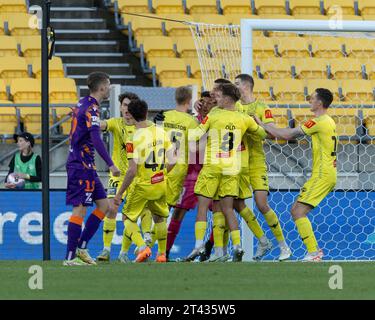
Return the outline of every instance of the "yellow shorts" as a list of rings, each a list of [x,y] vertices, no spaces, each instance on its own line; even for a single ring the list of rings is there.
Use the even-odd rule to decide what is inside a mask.
[[[177,203],[180,197],[183,190],[183,187],[188,167],[187,165],[176,165],[171,171],[171,172],[167,174],[167,188],[166,199],[169,206],[175,206]]]
[[[249,170],[246,169],[241,171],[238,178],[239,178],[239,192],[238,199],[244,199],[251,198],[252,196],[252,192],[250,182],[250,175]]]
[[[250,183],[251,187],[253,191],[269,191],[269,184],[267,172],[266,168],[261,168],[257,169],[253,169],[249,171]]]
[[[238,197],[239,191],[239,180],[238,175],[225,175],[220,172],[222,171],[213,170],[208,167],[203,167],[200,172],[194,189],[194,193],[208,198],[217,200],[220,198],[228,196],[234,197]]]
[[[309,205],[314,208],[333,190],[336,184],[336,179],[332,177],[326,177],[312,177],[306,182],[302,188],[299,196],[297,200],[298,202]]]
[[[107,197],[109,199],[114,198],[121,186],[123,182],[124,178],[124,176],[119,176],[121,177],[110,177],[109,182],[108,180]],[[122,199],[124,200],[126,196],[126,192],[123,193]]]
[[[143,212],[146,207],[150,210],[152,214],[167,218],[169,215],[169,209],[166,200],[165,192],[166,188],[165,182],[161,182],[163,183],[158,184],[158,187],[153,186],[149,186],[145,187],[137,184],[132,184],[129,188],[125,204],[122,211],[123,214],[132,221],[136,222]]]

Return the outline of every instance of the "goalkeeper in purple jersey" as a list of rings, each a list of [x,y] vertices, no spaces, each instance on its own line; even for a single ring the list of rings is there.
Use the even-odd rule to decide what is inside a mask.
[[[100,135],[100,125],[99,108],[101,101],[109,98],[110,83],[109,76],[101,72],[95,72],[90,74],[87,80],[88,86],[90,90],[90,95],[81,99],[73,110],[71,131],[70,132],[70,143],[69,154],[66,166],[67,170],[67,181],[66,204],[73,206],[73,212],[69,220],[67,250],[64,266],[79,265],[96,264],[94,260],[90,256],[87,249],[87,244],[94,235],[108,211],[109,205],[105,190],[97,174],[96,169],[94,155],[96,150],[106,163],[114,176],[119,176],[120,172],[111,159],[106,150]],[[88,206],[92,206],[95,201],[96,207],[87,220],[83,232],[82,225]]]

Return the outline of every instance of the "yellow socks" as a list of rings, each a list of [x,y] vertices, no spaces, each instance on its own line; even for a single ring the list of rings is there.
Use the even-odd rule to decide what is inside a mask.
[[[104,218],[103,229],[103,241],[104,247],[110,250],[112,241],[113,239],[114,233],[116,229],[116,218],[114,219],[110,219],[107,217]]]
[[[142,211],[141,218],[141,229],[143,234],[147,233],[151,233],[152,221],[152,216],[150,210],[147,208],[146,208]]]
[[[122,243],[121,249],[121,253],[128,253],[129,250],[131,246],[132,242],[131,238],[126,235],[126,229],[124,229]]]
[[[284,241],[285,240],[283,234],[278,218],[274,211],[272,209],[269,211],[264,215],[265,219],[271,230],[278,242]]]
[[[125,234],[138,248],[145,247],[146,245],[142,237],[140,229],[137,223],[130,221],[132,220],[127,219],[124,223],[125,227]]]
[[[312,227],[311,223],[307,217],[302,218],[298,219],[295,222],[298,231],[309,253],[318,251],[318,246]]]
[[[241,216],[245,221],[249,228],[257,239],[260,239],[264,234],[264,233],[255,216],[253,212],[247,207],[246,207],[240,212],[239,212]]]
[[[195,224],[195,237],[196,241],[195,248],[201,247],[203,244],[205,233],[206,233],[207,223],[206,221],[197,221]]]
[[[231,231],[232,246],[235,247],[239,247],[241,244],[240,230],[233,230],[235,231]]]
[[[156,223],[155,224],[155,236],[158,242],[158,253],[161,254],[165,254],[166,252],[167,232],[167,226],[166,221],[162,221],[164,222]]]
[[[225,226],[226,223],[224,214],[221,212],[215,212],[213,215],[213,228],[214,242],[214,246],[217,247],[223,247]]]

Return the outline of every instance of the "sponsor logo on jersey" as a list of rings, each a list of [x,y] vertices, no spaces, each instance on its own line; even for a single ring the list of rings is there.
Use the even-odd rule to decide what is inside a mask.
[[[304,126],[309,129],[315,125],[317,123],[312,120],[307,120],[309,121],[305,122]]]
[[[165,173],[162,172],[158,173],[151,177],[151,184],[154,184],[159,183],[163,181],[164,181],[164,174]]]
[[[132,153],[134,152],[134,148],[132,143],[126,143],[126,152],[128,153]]]
[[[268,119],[273,118],[271,110],[266,110],[265,113],[265,118]]]
[[[206,116],[202,121],[201,123],[204,124],[207,122],[208,118],[208,116]]]

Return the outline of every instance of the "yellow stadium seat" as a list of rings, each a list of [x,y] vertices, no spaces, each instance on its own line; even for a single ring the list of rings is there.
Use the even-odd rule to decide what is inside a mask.
[[[136,0],[138,1],[130,0],[117,0],[118,2],[119,9],[121,12],[128,13],[149,13],[148,0]]]
[[[267,14],[286,14],[285,1],[286,0],[255,0],[255,5],[257,12],[258,15]]]
[[[295,59],[295,63],[293,63],[296,69],[296,73],[300,79],[322,79],[327,78],[327,64],[325,59],[317,58],[306,58],[302,59]]]
[[[358,113],[358,109],[354,108],[346,108],[330,107],[328,109],[328,113],[336,123],[336,131],[337,135],[341,137],[346,136],[352,136],[356,135],[356,130],[359,125]],[[344,141],[346,140],[348,139],[344,139]]]
[[[16,128],[18,123],[17,121],[16,108],[14,107],[8,107],[0,106],[0,135],[13,137],[11,136],[16,132]],[[9,101],[1,101],[1,103],[8,103],[6,102],[12,103]]]
[[[50,78],[64,78],[65,76],[63,64],[61,58],[60,58],[56,56],[52,56],[54,57],[50,60],[49,61],[49,74]],[[34,58],[32,61],[33,72],[38,80],[41,78],[41,60],[39,56],[38,58]]]
[[[3,15],[0,14],[0,36],[3,35],[4,35],[4,19]]]
[[[24,57],[28,58],[32,58],[41,57],[41,38],[38,34],[38,36],[33,36],[21,37],[19,38],[19,42],[21,46],[21,50],[23,53]]]
[[[370,59],[372,60],[368,60],[365,62],[364,63],[366,66],[366,71],[369,78],[369,79],[374,80],[375,80],[375,59]]]
[[[226,14],[225,16],[228,22],[229,23],[235,25],[240,25],[241,19],[259,19],[259,17],[258,15],[246,14]]]
[[[186,24],[178,22],[166,21],[165,20],[165,24],[166,30],[169,36],[175,37],[184,36],[191,36],[191,34],[190,27]],[[170,19],[182,21],[192,21],[193,19],[194,18],[190,15],[182,14],[165,14],[167,15],[163,15],[163,17]]]
[[[275,121],[275,125],[280,128],[284,128],[289,127],[288,110],[288,108],[272,107],[274,108],[271,108],[272,115]]]
[[[367,129],[367,134],[371,136],[375,136],[375,110],[374,108],[370,109],[371,108],[367,108],[363,109],[364,122],[365,126]]]
[[[279,58],[269,58],[271,59],[256,60],[252,63],[255,65],[260,67],[260,70],[265,79],[275,79],[292,78],[291,65],[289,61],[290,60]]]
[[[319,14],[315,14],[307,15],[309,14],[303,15],[305,14],[301,14],[293,17],[296,19],[300,19],[311,20],[328,20],[329,18],[330,17],[323,15]]]
[[[352,39],[348,39],[345,43],[345,50],[349,57],[358,58],[369,58],[367,59],[375,58],[375,54],[374,41],[373,39],[355,38],[350,38]]]
[[[69,78],[54,78],[50,80],[49,87],[50,103],[73,103],[73,104],[77,103],[78,98],[77,95],[77,90],[76,85],[74,80]]]
[[[6,36],[0,36],[0,57],[9,56],[18,56],[17,42],[15,38],[14,37]]]
[[[154,58],[149,60],[149,66],[151,67],[155,66],[157,75],[160,82],[163,83],[164,80],[168,79],[172,79],[187,78],[186,66],[183,59],[175,58]]]
[[[358,0],[358,8],[360,11],[362,16],[367,15],[375,15],[375,2],[371,0]]]
[[[253,58],[256,59],[260,59],[264,58],[275,57],[275,41],[273,38],[265,37],[254,37],[253,40]]]
[[[208,0],[186,0],[186,6],[189,11],[190,14],[216,14],[218,13],[217,8],[216,1]]]
[[[193,17],[194,21],[199,22],[211,24],[217,24],[228,25],[229,23],[226,17],[222,15],[216,14],[194,14]]]
[[[177,50],[182,58],[197,58],[198,54],[195,45],[194,40],[191,35],[186,37],[176,37],[175,42],[177,46]]]
[[[6,84],[4,80],[0,79],[0,101],[1,101],[0,103],[7,103],[9,102],[10,104],[10,101],[8,101],[7,91],[6,88]],[[5,101],[7,102],[4,102]]]
[[[343,94],[346,102],[350,102],[364,104],[372,104],[374,101],[374,87],[372,81],[367,80],[355,79],[350,80],[344,80],[340,81]]]
[[[231,57],[232,60],[234,55],[235,56],[241,56],[241,48],[240,37],[233,37],[227,36],[226,40],[224,44],[220,39],[216,39],[212,42],[208,42],[208,44],[214,56],[215,57],[220,58],[218,57],[224,58]]]
[[[8,22],[8,24],[9,30],[12,36],[24,36],[39,35],[39,30],[36,28],[30,28],[30,19],[33,19],[33,16],[26,13],[5,13],[7,14],[2,14],[3,18],[3,20]]]
[[[343,16],[342,14],[342,19],[345,20],[352,20],[363,21],[363,17],[356,15],[352,14],[354,15],[348,14],[344,14]],[[335,16],[328,16],[329,19]]]
[[[335,80],[323,79],[308,79],[306,82],[309,97],[317,88],[324,88],[329,89],[332,93],[334,97],[334,99],[333,103],[339,103],[340,101],[338,90],[338,84]]]
[[[258,79],[254,82],[254,87],[253,91],[256,98],[261,101],[271,101],[272,99],[271,95],[270,94],[270,88],[272,84],[273,83],[268,80]]]
[[[15,103],[41,103],[41,81],[36,79],[28,78],[21,78],[17,79],[13,79],[11,83],[11,92],[13,99]]]
[[[259,14],[259,18],[264,19],[287,19],[291,20],[295,18],[294,17],[290,15],[284,14]]]
[[[202,79],[202,76],[200,66],[198,59],[193,59],[195,60],[191,60],[187,65],[189,65],[191,69],[191,73],[194,78],[197,79]]]
[[[331,72],[334,78],[337,79],[361,79],[362,77],[361,68],[361,64],[357,59],[349,58],[342,58],[338,59],[334,59],[328,63],[331,67]]]
[[[153,0],[152,3],[155,10],[157,14],[161,14],[178,13],[182,14],[184,13],[184,9],[182,4],[182,0]]]
[[[371,15],[362,15],[363,20],[371,21],[375,20],[375,14]]]
[[[27,12],[26,1],[24,0],[0,0],[0,13],[4,13],[8,12],[13,13],[13,12],[18,13],[22,12],[25,13]]]
[[[131,22],[133,32],[134,32],[135,37],[144,36],[142,37],[149,36],[161,36],[163,35],[161,22],[159,19],[153,19],[148,17],[158,17],[157,15],[149,14],[147,14],[147,17],[143,17],[133,16],[128,18],[128,22]]]
[[[306,15],[319,15],[321,14],[320,5],[320,0],[289,0],[289,7],[293,16]]]
[[[275,42],[278,47],[278,51],[281,55],[282,57],[295,58],[310,57],[309,50],[308,42],[305,38],[301,37],[282,37]]]
[[[0,77],[4,79],[25,78],[29,77],[28,76],[28,69],[27,64],[25,59],[21,57],[4,57],[0,58]]]
[[[304,89],[304,85],[301,80],[293,79],[280,79],[277,81],[275,81],[273,88],[273,92],[278,102],[296,103],[300,104],[303,103],[307,103],[305,100]]]
[[[221,0],[221,8],[223,9],[223,13],[224,15],[233,14],[243,14],[243,15],[252,13],[250,3],[250,1],[246,0]]]
[[[324,58],[336,58],[343,57],[343,48],[342,48],[344,41],[342,38],[332,37],[327,37],[324,36],[320,37],[314,37],[312,41],[311,40],[312,50],[315,57]]]
[[[172,87],[176,88],[182,86],[190,86],[194,85],[197,86],[197,90],[199,94],[202,90],[202,82],[200,79],[188,78],[181,78],[179,79],[166,79],[162,82],[162,86],[165,87]]]
[[[156,57],[165,58],[172,58],[176,56],[173,47],[173,42],[170,37],[162,36],[156,36],[152,37],[147,37],[137,38],[137,45],[143,44],[143,48],[147,59]]]
[[[326,12],[326,14],[330,16],[336,14],[340,12],[345,15],[353,15],[355,14],[354,5],[354,1],[352,0],[324,0],[324,5]]]

